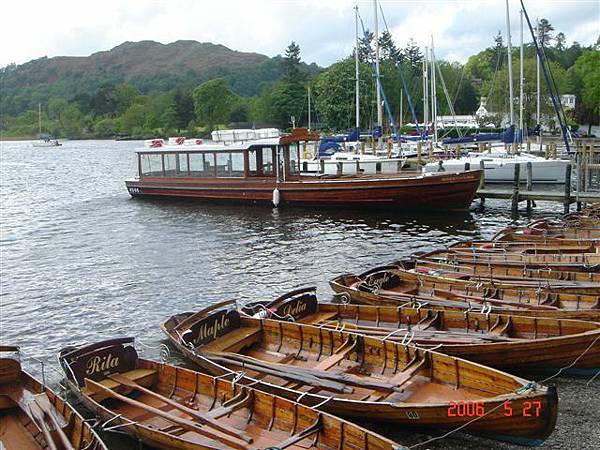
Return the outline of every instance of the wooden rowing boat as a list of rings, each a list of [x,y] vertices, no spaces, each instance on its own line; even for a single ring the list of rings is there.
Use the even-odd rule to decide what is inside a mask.
[[[574,228],[564,227],[554,227],[548,226],[542,227],[538,225],[535,227],[511,227],[501,230],[494,235],[492,240],[503,241],[526,241],[539,240],[550,241],[568,244],[577,243],[582,243],[584,244],[588,242],[592,245],[597,246],[600,239],[600,229],[592,227],[578,227]]]
[[[107,450],[105,446],[87,422],[67,403],[54,392],[23,370],[18,360],[11,355],[18,353],[18,347],[0,346],[0,448],[8,450]]]
[[[490,248],[453,248],[451,247],[446,250],[447,260],[461,264],[465,263],[481,265],[511,267],[557,271],[582,272],[587,273],[600,271],[600,254],[585,253],[569,254],[556,253],[550,254],[531,254],[520,252],[513,252]]]
[[[369,277],[364,283],[366,287],[383,292],[406,294],[457,297],[464,296],[480,298],[491,303],[506,304],[520,304],[532,309],[600,309],[600,294],[572,294],[557,286],[549,288],[547,284],[540,283],[536,285],[516,284],[491,280],[452,278],[448,276],[435,276],[427,273],[405,270],[397,267],[383,269]]]
[[[466,253],[479,252],[493,254],[515,254],[538,257],[539,256],[559,256],[576,257],[589,255],[600,258],[600,255],[594,245],[587,241],[566,242],[557,240],[543,239],[535,240],[511,241],[460,241],[448,247],[449,251]]]
[[[413,255],[409,260],[418,265],[435,269],[447,270],[490,278],[495,278],[503,280],[525,279],[542,280],[548,279],[553,280],[592,283],[600,283],[600,272],[592,272],[557,270],[551,266],[545,267],[529,268],[528,263],[506,262],[495,262],[482,260],[468,256],[460,257],[445,250],[434,250],[434,251]],[[403,265],[408,260],[404,260],[393,263],[393,265]]]
[[[524,272],[511,275],[494,274],[488,267],[486,273],[476,273],[471,266],[435,263],[422,259],[408,259],[394,263],[399,269],[410,272],[432,277],[471,282],[501,288],[505,287],[523,289],[542,289],[554,292],[588,295],[600,295],[600,284],[597,280],[575,281],[545,277],[526,277]],[[545,273],[541,269],[536,273]],[[600,274],[595,274],[599,280]],[[571,272],[563,272],[567,275]],[[589,275],[583,273],[579,275]]]
[[[67,376],[68,386],[87,407],[103,420],[155,448],[169,450],[284,449],[323,450],[346,449],[385,450],[402,449],[397,444],[368,430],[323,412],[222,378],[217,378],[191,370],[139,358],[134,348],[132,338],[120,338],[79,347],[71,347],[61,350],[59,358]]]
[[[402,292],[402,288],[397,290],[392,287],[399,281],[395,279],[395,272],[398,266],[384,266],[374,268],[359,275],[349,274],[343,274],[328,282],[333,291],[345,301],[350,301],[361,304],[403,306],[415,305],[419,307],[425,306],[451,310],[494,312],[500,314],[515,314],[527,316],[544,317],[600,321],[600,309],[567,309],[549,305],[540,305],[511,301],[505,301],[495,298],[478,295],[476,291],[472,289],[468,293],[455,288],[452,291],[438,287],[434,289],[420,289],[420,285],[408,292]]]
[[[430,308],[398,307],[348,304],[317,303],[316,288],[310,287],[288,292],[274,300],[253,302],[240,309],[245,315],[264,316],[277,320],[290,320],[323,328],[347,331],[395,342],[411,343],[420,347],[427,348],[511,372],[556,370],[570,365],[574,373],[595,373],[600,367],[600,323],[552,318],[525,317],[516,315],[437,310]]]
[[[548,388],[476,363],[417,347],[336,330],[311,326],[295,322],[286,322],[240,316],[236,308],[224,308],[220,305],[200,312],[175,314],[161,326],[173,344],[187,357],[216,376],[242,370],[245,374],[244,383],[323,409],[343,417],[363,418],[411,426],[451,429],[464,425],[464,431],[522,444],[539,444],[551,434],[556,420],[557,397],[554,388]],[[469,413],[455,414],[456,405],[470,405]],[[529,415],[529,408],[534,403],[539,406],[536,415]]]

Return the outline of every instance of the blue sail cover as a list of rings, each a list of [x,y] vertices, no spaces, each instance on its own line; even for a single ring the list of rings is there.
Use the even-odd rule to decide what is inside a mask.
[[[383,132],[382,127],[378,126],[377,126],[372,130],[372,137],[374,138],[378,138],[382,136],[383,134]]]
[[[354,128],[350,133],[346,135],[334,136],[322,137],[320,141],[318,155],[318,159],[324,158],[328,158],[334,153],[341,149],[340,142],[354,142],[359,141],[360,135],[360,128]]]
[[[487,142],[498,141],[506,143],[511,143],[515,142],[515,127],[516,126],[512,125],[501,133],[484,133],[473,135],[455,138],[449,138],[442,141],[443,144],[451,144],[474,143]]]

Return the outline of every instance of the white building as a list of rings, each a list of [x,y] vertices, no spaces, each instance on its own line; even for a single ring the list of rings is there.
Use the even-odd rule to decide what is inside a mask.
[[[562,106],[566,109],[574,109],[576,104],[576,96],[572,94],[566,94],[560,96]]]

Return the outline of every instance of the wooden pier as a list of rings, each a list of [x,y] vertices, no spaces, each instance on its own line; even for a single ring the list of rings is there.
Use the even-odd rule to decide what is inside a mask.
[[[512,188],[502,187],[486,187],[483,177],[477,193],[483,206],[486,199],[502,199],[511,201],[511,210],[513,215],[518,215],[519,202],[526,201],[529,212],[536,201],[551,201],[563,204],[565,214],[569,212],[571,204],[577,203],[577,210],[581,210],[582,204],[600,202],[600,165],[597,161],[600,152],[592,145],[579,147],[573,159],[574,162],[566,167],[565,180],[562,190],[533,190],[532,175],[532,165],[530,161],[522,166],[526,173],[526,185],[523,191],[520,181],[521,164],[515,164]],[[576,177],[576,189],[573,190],[572,176],[574,172]]]

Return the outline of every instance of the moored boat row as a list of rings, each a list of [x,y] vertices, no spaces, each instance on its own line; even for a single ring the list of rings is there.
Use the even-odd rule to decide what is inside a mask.
[[[131,337],[65,347],[58,355],[69,389],[97,418],[153,447],[163,449],[401,449],[401,445],[348,421],[368,417],[372,421],[392,423],[403,428],[456,430],[523,445],[540,445],[554,430],[560,405],[555,387],[526,379],[535,372],[587,375],[600,371],[600,285],[596,266],[588,264],[596,230],[600,228],[587,211],[579,215],[579,223],[586,223],[590,237],[577,236],[577,247],[572,242],[574,218],[552,222],[553,242],[548,243],[545,235],[533,233],[529,241],[464,241],[445,249],[416,255],[357,275],[345,274],[330,281],[339,302],[318,302],[315,287],[302,288],[271,298],[258,298],[246,303],[229,300],[198,311],[176,312],[160,326],[171,344],[196,366],[192,369],[139,357]],[[22,447],[74,450],[105,448],[85,422],[76,434],[78,415],[66,414],[65,425],[57,427],[44,399],[28,402],[26,394],[8,408],[21,407],[17,417],[41,447]],[[0,357],[0,390],[15,394],[15,365]],[[568,271],[549,268],[555,259],[572,265]],[[67,410],[61,399],[47,394],[63,416]],[[466,255],[488,255],[485,264],[474,264]],[[46,416],[36,417],[36,404]],[[499,237],[524,229],[510,229]]]

